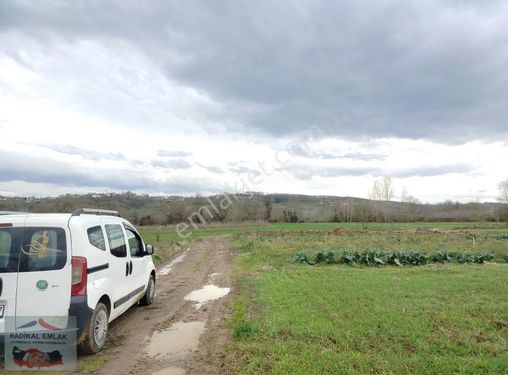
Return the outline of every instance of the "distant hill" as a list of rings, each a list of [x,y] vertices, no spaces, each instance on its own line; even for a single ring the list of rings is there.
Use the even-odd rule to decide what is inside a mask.
[[[126,218],[138,225],[173,224],[190,220],[197,222],[237,222],[257,220],[288,222],[321,222],[326,221],[349,222],[448,221],[493,221],[508,220],[508,205],[499,203],[461,203],[448,201],[440,204],[427,204],[386,201],[376,201],[358,198],[329,196],[310,196],[306,195],[249,193],[191,197],[138,195],[131,192],[122,193],[73,195],[42,198],[0,197],[0,211],[59,212],[71,212],[77,208],[88,207],[118,210]]]

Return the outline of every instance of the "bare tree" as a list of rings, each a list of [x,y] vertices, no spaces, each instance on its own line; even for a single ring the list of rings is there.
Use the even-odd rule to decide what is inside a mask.
[[[371,214],[372,210],[368,202],[364,203],[360,203],[357,207],[356,214],[356,220],[358,220],[362,223],[362,227],[363,229],[367,229],[368,227],[368,223],[371,219]]]
[[[499,201],[506,204],[498,210],[499,212],[499,219],[500,219],[508,223],[508,179],[505,180],[499,184],[499,190],[500,194]]]
[[[265,195],[264,199],[265,215],[265,220],[269,221],[271,219],[273,206],[272,197],[271,195]]]
[[[332,210],[331,221],[334,222],[353,222],[354,218],[354,204],[349,199],[345,201],[337,203],[332,206]]]
[[[409,194],[409,193],[406,187],[404,186],[402,189],[401,194],[400,201],[406,203],[417,204],[421,204],[421,202],[415,197]]]
[[[500,194],[499,201],[503,202],[504,203],[508,203],[508,179],[505,180],[499,184],[499,190]]]
[[[409,193],[405,185],[404,187],[403,185],[400,196],[400,201],[403,202],[407,202],[407,198],[409,197]]]
[[[370,199],[381,201],[389,201],[393,199],[395,195],[393,184],[393,180],[390,176],[385,176],[375,180],[371,191],[369,195]]]

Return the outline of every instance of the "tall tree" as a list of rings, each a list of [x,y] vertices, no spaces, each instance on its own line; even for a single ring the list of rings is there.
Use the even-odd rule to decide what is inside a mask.
[[[270,195],[265,195],[264,199],[265,215],[265,220],[269,221],[271,218],[273,206],[272,196]]]
[[[499,185],[500,196],[499,199],[501,202],[508,203],[508,179],[507,179],[502,182]]]
[[[421,202],[415,197],[410,194],[405,186],[402,189],[401,194],[400,201],[406,203],[417,204],[421,204]]]
[[[385,176],[375,180],[371,191],[368,197],[374,200],[385,201],[389,201],[393,199],[395,195],[393,184],[393,178]]]

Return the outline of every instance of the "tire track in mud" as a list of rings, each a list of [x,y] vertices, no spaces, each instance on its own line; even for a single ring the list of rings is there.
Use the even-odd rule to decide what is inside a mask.
[[[139,374],[220,374],[223,364],[224,354],[222,349],[232,335],[225,325],[230,297],[228,293],[231,287],[231,273],[233,253],[229,246],[229,240],[227,236],[201,238],[195,241],[158,271],[156,288],[157,292],[155,304],[148,307],[135,306],[111,324],[110,337],[118,336],[122,338],[120,346],[105,350],[109,361],[96,373],[101,374],[116,374],[120,373]]]

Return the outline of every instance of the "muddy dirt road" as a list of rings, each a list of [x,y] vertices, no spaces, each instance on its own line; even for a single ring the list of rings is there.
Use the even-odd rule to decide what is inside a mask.
[[[134,307],[111,325],[110,334],[112,342],[118,340],[120,345],[107,349],[108,360],[105,366],[98,371],[99,374],[217,374],[222,373],[223,361],[222,347],[231,335],[225,324],[231,282],[230,275],[233,256],[227,236],[205,238],[194,241],[167,264],[158,270],[156,302],[150,307]]]

